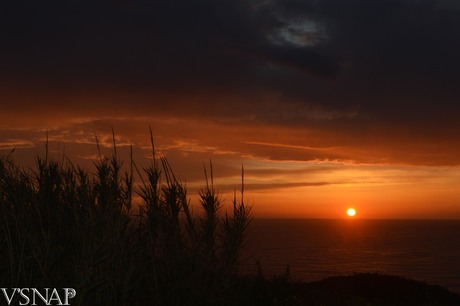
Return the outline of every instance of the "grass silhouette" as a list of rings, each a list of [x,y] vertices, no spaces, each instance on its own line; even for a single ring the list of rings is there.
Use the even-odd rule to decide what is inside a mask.
[[[123,171],[123,164],[117,157],[115,141],[112,157],[102,157],[94,163],[94,174],[68,160],[60,163],[49,159],[36,157],[36,169],[23,169],[14,162],[11,154],[0,156],[0,259],[0,282],[4,288],[56,288],[71,287],[78,291],[72,305],[229,305],[229,299],[223,298],[236,282],[238,253],[242,245],[245,231],[251,219],[249,206],[244,203],[242,193],[240,201],[235,197],[233,201],[233,213],[222,213],[220,199],[214,188],[212,165],[209,179],[205,168],[206,184],[199,194],[203,215],[192,215],[186,188],[175,176],[167,158],[155,159],[149,167],[139,170],[132,159],[127,171]],[[137,208],[133,205],[133,194],[138,194],[143,201]],[[134,172],[142,179],[138,189],[134,186]]]

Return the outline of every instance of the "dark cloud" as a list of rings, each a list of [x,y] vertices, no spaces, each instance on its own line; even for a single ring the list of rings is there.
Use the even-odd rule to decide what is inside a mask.
[[[183,0],[53,1],[25,1],[8,1],[2,5],[0,21],[2,47],[0,51],[1,105],[36,111],[49,107],[87,114],[99,107],[107,110],[107,115],[125,113],[151,115],[173,113],[180,116],[204,116],[217,121],[276,125],[317,132],[316,136],[305,139],[301,146],[323,136],[330,137],[321,145],[369,148],[388,146],[433,152],[441,148],[460,152],[460,128],[457,117],[460,112],[460,78],[460,6],[451,1],[421,0],[374,1],[360,0],[345,1],[333,0],[306,1],[296,0],[247,1],[239,0]],[[307,158],[317,158],[315,151]],[[338,153],[329,158],[343,158]],[[276,151],[278,158],[286,158]]]
[[[267,36],[282,24],[270,12],[243,1],[175,1],[95,2],[91,1],[49,2],[8,2],[2,20],[2,58],[3,76],[12,75],[21,79],[28,76],[33,79],[82,83],[86,85],[96,82],[100,85],[111,82],[128,84],[133,83],[155,88],[163,86],[189,89],[199,85],[212,85],[223,87],[218,81],[225,83],[237,83],[239,79],[247,80],[257,66],[270,63],[292,66],[302,70],[328,75],[335,73],[335,67],[325,56],[308,48],[294,48],[290,46],[273,46]],[[253,79],[251,83],[257,83],[257,79]]]

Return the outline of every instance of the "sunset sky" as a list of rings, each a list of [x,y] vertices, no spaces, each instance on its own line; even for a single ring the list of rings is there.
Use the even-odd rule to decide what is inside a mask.
[[[277,0],[198,0],[30,1],[5,1],[0,7],[0,148],[4,155],[15,148],[13,156],[26,167],[34,166],[34,154],[43,154],[47,130],[50,151],[58,158],[64,154],[81,164],[97,158],[96,133],[107,156],[111,153],[113,127],[121,156],[128,159],[129,145],[133,144],[136,163],[146,165],[151,157],[149,124],[153,130],[157,152],[169,159],[175,172],[194,192],[204,183],[203,163],[213,162],[216,187],[228,203],[240,181],[241,163],[245,167],[246,198],[252,205],[255,217],[345,218],[348,206],[356,208],[358,218],[460,218],[460,5],[459,1]]]

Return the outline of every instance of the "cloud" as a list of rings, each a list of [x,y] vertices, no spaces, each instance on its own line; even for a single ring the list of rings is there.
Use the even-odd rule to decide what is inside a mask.
[[[276,183],[245,183],[244,187],[246,191],[253,192],[271,190],[295,188],[304,187],[319,187],[331,185],[341,184],[342,183],[319,182],[290,182],[288,183],[278,182]],[[219,185],[219,188],[223,191],[230,192],[234,190],[240,190],[242,185],[232,184],[230,185]]]
[[[0,150],[8,149],[11,150],[18,148],[31,148],[35,147],[33,142],[29,140],[25,139],[6,139],[2,142],[0,142]]]
[[[125,86],[145,86],[149,88],[170,88],[192,89],[210,82],[217,86],[230,80],[237,83],[239,78],[253,74],[256,67],[268,63],[284,65],[320,74],[333,74],[336,69],[334,63],[311,47],[297,47],[275,44],[269,39],[269,35],[285,25],[275,15],[264,7],[252,5],[244,1],[216,1],[200,0],[194,1],[175,0],[171,1],[156,1],[143,5],[134,1],[134,5],[126,6],[118,2],[95,3],[90,1],[79,1],[65,5],[59,2],[35,3],[26,0],[26,5],[12,2],[7,5],[8,14],[1,24],[10,31],[2,34],[2,39],[7,47],[2,51],[4,72],[22,79],[26,77],[63,85],[73,81],[74,86],[109,86],[123,82]],[[254,62],[254,58],[259,58],[262,62]]]
[[[310,1],[288,0],[254,1],[171,0],[167,1],[60,2],[8,1],[3,11],[7,13],[0,20],[3,47],[0,51],[0,99],[2,128],[60,129],[80,118],[91,118],[81,126],[88,133],[112,126],[134,139],[142,138],[127,131],[136,133],[155,122],[166,148],[180,139],[196,141],[193,150],[204,149],[208,152],[239,152],[245,156],[267,157],[276,160],[336,160],[383,163],[460,164],[460,125],[457,118],[460,108],[459,70],[460,66],[460,8],[450,1],[348,1],[330,0]],[[300,150],[295,147],[336,148],[328,151]],[[293,146],[254,146],[248,142],[282,144]]]

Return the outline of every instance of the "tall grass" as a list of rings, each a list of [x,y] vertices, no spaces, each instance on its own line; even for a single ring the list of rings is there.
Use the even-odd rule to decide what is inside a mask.
[[[24,169],[16,164],[11,154],[0,156],[0,287],[74,288],[78,291],[72,305],[233,305],[235,300],[231,295],[237,278],[238,254],[243,242],[245,231],[250,221],[250,207],[244,201],[243,187],[240,199],[234,198],[232,211],[227,213],[222,210],[222,201],[214,187],[212,164],[205,171],[205,185],[199,195],[202,213],[193,215],[185,184],[178,180],[166,158],[154,159],[149,167],[140,170],[132,159],[127,167],[117,158],[115,143],[113,157],[102,157],[95,162],[93,173],[68,160],[59,162],[45,158],[37,158],[35,169]],[[136,193],[143,200],[139,206],[133,205],[133,197]],[[134,176],[139,177],[138,188],[134,181]]]

